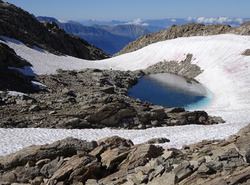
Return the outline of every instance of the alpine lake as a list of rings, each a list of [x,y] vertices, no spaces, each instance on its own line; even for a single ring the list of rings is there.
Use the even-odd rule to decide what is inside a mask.
[[[174,74],[166,73],[161,73],[157,74],[151,74],[142,78],[138,79],[138,83],[130,89],[128,91],[129,96],[135,99],[139,99],[143,102],[148,101],[155,105],[160,105],[166,107],[183,107],[187,110],[193,110],[200,109],[210,104],[212,100],[212,94],[206,87],[201,84],[197,82],[192,80],[188,80],[183,77]]]

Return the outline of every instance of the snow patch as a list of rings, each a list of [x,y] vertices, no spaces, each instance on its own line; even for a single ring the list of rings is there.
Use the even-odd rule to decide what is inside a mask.
[[[54,142],[68,137],[72,137],[80,139],[89,141],[96,140],[103,138],[117,135],[124,138],[132,140],[135,144],[143,143],[152,138],[159,137],[165,137],[171,140],[169,141],[171,142],[160,145],[166,148],[172,148],[172,147],[180,149],[184,145],[200,142],[205,139],[209,140],[218,139],[225,139],[229,136],[237,132],[242,127],[246,126],[246,124],[223,124],[219,125],[204,126],[198,125],[188,125],[184,126],[166,127],[154,128],[143,130],[114,130],[106,128],[102,129],[75,129],[71,130],[63,129],[44,129],[36,128],[8,129],[4,129],[0,128],[0,156],[4,156],[22,149],[31,145],[40,145]]]
[[[21,92],[13,91],[6,91],[8,95],[13,96],[27,96],[27,94]],[[4,91],[0,91],[0,94],[4,93]]]
[[[44,87],[48,87],[47,86],[39,82],[35,81],[31,81],[32,85],[41,89],[43,89]]]

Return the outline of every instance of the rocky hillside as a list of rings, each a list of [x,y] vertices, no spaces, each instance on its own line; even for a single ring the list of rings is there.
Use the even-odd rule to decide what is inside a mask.
[[[142,129],[156,127],[179,125],[198,124],[215,124],[223,122],[222,118],[210,117],[205,111],[198,111],[190,112],[186,111],[182,108],[168,108],[150,104],[152,103],[132,99],[127,93],[128,89],[137,83],[138,78],[151,73],[167,72],[171,66],[161,64],[153,66],[145,71],[121,71],[109,70],[87,69],[79,71],[65,71],[59,70],[57,75],[42,75],[35,77],[35,81],[43,84],[40,88],[40,92],[32,94],[28,94],[21,96],[11,96],[5,93],[0,93],[0,104],[2,104],[0,111],[0,127],[5,128],[17,128],[35,127],[58,128],[76,129],[91,128],[102,128],[109,127],[113,128]],[[196,71],[196,76],[199,70],[186,62],[178,68],[181,72],[184,66],[192,71]],[[190,55],[187,59],[191,60]]]
[[[101,50],[92,45],[91,45],[84,40],[77,37],[67,34],[64,30],[59,28],[55,23],[45,23],[43,24],[38,21],[31,15],[27,12],[11,4],[0,1],[0,35],[5,36],[16,39],[22,42],[31,47],[36,46],[51,52],[59,54],[64,54],[76,57],[85,59],[94,60],[107,58],[110,56]]]
[[[229,33],[232,34],[246,35],[250,35],[250,23],[246,22],[239,27],[233,28],[231,26],[227,25],[210,25],[206,26],[203,24],[199,24],[191,23],[179,26],[174,25],[170,28],[166,30],[157,32],[158,33],[150,34],[146,35],[139,38],[135,41],[129,44],[123,49],[118,53],[115,55],[119,55],[130,52],[135,51],[153,43],[155,43],[161,41],[172,39],[180,37],[200,36],[204,36]]]
[[[83,140],[69,138],[50,144],[39,146],[31,146],[20,151],[0,158],[0,184],[21,183],[36,185],[34,184],[75,184],[98,185],[137,185],[141,184],[156,185],[172,185],[176,184],[181,185],[227,185],[246,185],[250,184],[250,126],[248,126],[226,140],[203,141],[199,143],[185,146],[181,150],[173,149],[174,148],[165,150],[159,146],[152,145],[158,143],[168,142],[168,138],[158,138],[152,139],[143,144],[134,145],[131,140],[127,140],[116,136],[95,141],[88,142]]]

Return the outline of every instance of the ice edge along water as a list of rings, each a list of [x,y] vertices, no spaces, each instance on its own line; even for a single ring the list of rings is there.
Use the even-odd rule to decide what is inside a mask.
[[[174,74],[166,73],[159,73],[157,74],[151,74],[138,80],[137,85],[128,90],[128,94],[135,99],[139,98],[143,101],[149,101],[154,104],[158,105],[167,106],[172,106],[175,101],[175,106],[182,106],[188,111],[200,109],[210,104],[212,100],[212,94],[206,87],[199,83],[193,81],[189,82],[183,77]],[[181,95],[173,96],[171,92],[179,92],[183,97],[188,98],[186,102],[182,97],[180,101],[177,97]],[[193,97],[195,96],[204,97],[197,101],[190,101],[189,97]],[[147,91],[147,93],[144,92]],[[182,101],[182,103],[179,102]]]
[[[205,36],[182,38],[159,42],[148,46],[137,51],[101,61],[91,61],[83,60],[68,56],[57,56],[37,48],[32,49],[13,39],[2,37],[7,45],[15,50],[17,54],[31,63],[33,67],[26,67],[22,70],[26,75],[45,74],[54,74],[58,68],[66,70],[78,70],[86,68],[129,70],[145,69],[149,66],[161,61],[183,61],[188,53],[193,54],[193,58],[192,63],[198,65],[204,72],[195,78],[212,92],[213,98],[212,104],[203,109],[211,115],[221,116],[226,120],[226,124],[206,126],[193,125],[159,128],[153,128],[145,130],[125,130],[99,129],[67,130],[63,129],[59,130],[51,129],[0,129],[0,155],[5,155],[16,151],[33,144],[41,144],[50,143],[69,136],[87,140],[97,140],[101,138],[116,135],[130,139],[135,143],[141,143],[153,137],[166,137],[170,139],[170,143],[163,144],[163,147],[175,147],[179,148],[183,145],[198,142],[204,139],[224,139],[235,133],[241,128],[250,123],[250,56],[243,56],[242,54],[246,49],[250,49],[250,36],[241,36],[226,34],[227,35]]]

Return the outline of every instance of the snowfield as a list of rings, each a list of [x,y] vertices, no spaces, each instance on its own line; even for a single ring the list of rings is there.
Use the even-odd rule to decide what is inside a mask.
[[[10,38],[2,37],[8,46],[14,49],[18,55],[30,62],[33,66],[20,69],[24,74],[29,75],[51,74],[56,73],[57,69],[71,70],[73,69],[78,70],[86,68],[112,69],[115,70],[131,70],[144,69],[161,61],[181,61],[185,59],[187,54],[193,54],[192,63],[198,65],[204,72],[195,78],[212,92],[213,98],[212,103],[203,109],[211,115],[220,116],[226,121],[226,124],[206,126],[194,125],[160,128],[155,128],[144,130],[121,130],[101,129],[95,130],[91,129],[75,130],[29,129],[0,129],[0,155],[5,155],[30,145],[35,144],[42,144],[49,143],[70,136],[88,140],[96,140],[105,137],[116,135],[130,139],[135,143],[142,143],[153,137],[165,137],[169,138],[171,142],[163,145],[165,148],[170,147],[175,147],[179,148],[184,145],[200,141],[206,139],[223,139],[235,133],[241,128],[250,123],[250,56],[241,55],[246,49],[250,49],[250,36],[241,36],[229,34],[223,35],[181,38],[159,42],[148,46],[137,51],[112,58],[99,61],[89,61],[67,56],[59,56],[49,53],[38,48],[29,48],[18,41]]]

